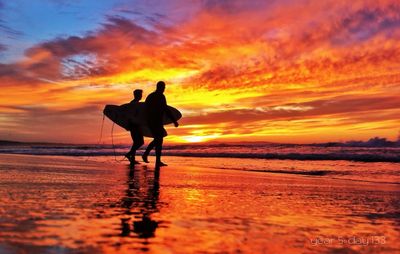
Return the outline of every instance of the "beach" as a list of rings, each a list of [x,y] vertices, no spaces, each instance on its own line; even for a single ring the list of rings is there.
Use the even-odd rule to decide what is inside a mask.
[[[0,253],[210,253],[398,253],[400,249],[400,186],[396,181],[388,182],[359,181],[330,177],[316,170],[305,173],[301,170],[294,174],[284,170],[278,171],[274,169],[281,164],[283,169],[298,168],[301,164],[316,165],[320,162],[288,160],[252,160],[264,167],[264,172],[249,169],[249,164],[244,163],[236,168],[224,166],[231,158],[196,158],[167,156],[163,158],[170,166],[155,170],[153,163],[130,167],[126,161],[116,161],[112,156],[94,156],[90,157],[0,154]],[[387,164],[393,168],[399,164]],[[238,163],[246,160],[236,159]]]

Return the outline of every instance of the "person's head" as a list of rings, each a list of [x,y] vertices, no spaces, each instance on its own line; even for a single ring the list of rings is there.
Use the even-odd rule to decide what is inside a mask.
[[[137,89],[133,91],[134,99],[139,101],[140,99],[141,101],[143,91],[141,89]]]
[[[165,89],[166,84],[165,83],[164,81],[159,81],[158,83],[157,81],[156,91],[163,93]]]

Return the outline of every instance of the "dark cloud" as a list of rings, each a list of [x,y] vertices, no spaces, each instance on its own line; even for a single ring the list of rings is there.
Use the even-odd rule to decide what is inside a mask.
[[[82,124],[83,125],[87,124],[87,122],[94,119],[98,119],[101,114],[101,107],[99,106],[89,104],[82,106],[78,107],[69,109],[58,109],[50,108],[42,106],[30,105],[10,106],[4,105],[0,105],[0,110],[2,115],[11,115],[14,121],[22,127],[24,126],[35,126],[33,125],[29,125],[29,123],[41,123],[41,126],[36,126],[36,128],[44,130],[48,130],[51,126],[56,125],[64,125],[71,124],[75,126]]]
[[[189,81],[191,87],[192,85],[193,84],[197,84],[201,87],[205,87],[211,90],[212,89],[220,89],[230,85],[229,84],[237,74],[237,72],[233,66],[216,66],[212,68],[214,69],[210,69],[201,73],[197,76],[191,78],[190,83]]]
[[[369,52],[364,49],[358,48],[351,49],[351,47],[359,47],[361,43],[365,42],[382,34],[390,38],[399,35],[394,32],[400,29],[400,4],[395,3],[389,4],[366,4],[358,8],[346,8],[339,3],[332,5],[327,2],[326,10],[314,10],[318,15],[302,17],[303,11],[298,9],[298,20],[287,28],[291,38],[267,38],[268,43],[276,49],[277,57],[279,57],[278,66],[286,68],[299,62],[299,58],[304,59],[306,55],[318,49],[323,48],[326,43],[332,44],[334,50],[338,47],[348,47],[347,55],[341,55],[334,60],[329,58],[325,59],[337,63],[336,59],[349,58],[359,54],[359,58],[371,54],[380,55],[379,51],[373,52]],[[311,61],[313,65],[317,65],[321,60],[317,58]],[[336,64],[343,66],[344,61],[340,61]],[[268,32],[272,27],[266,26]],[[273,61],[268,64],[275,65]],[[274,18],[279,19],[279,17]]]
[[[268,5],[272,5],[275,1],[252,1],[230,0],[203,0],[202,3],[204,9],[208,11],[221,13],[226,14],[236,14],[240,12],[255,10],[264,8]]]
[[[154,44],[158,36],[155,32],[147,30],[143,27],[138,25],[131,21],[122,17],[116,16],[108,16],[108,22],[104,24],[104,29],[103,27],[102,31],[98,34],[103,36],[112,35],[121,35],[128,39],[132,43],[137,42],[135,43]]]
[[[71,36],[67,38],[60,38],[46,42],[40,44],[27,50],[25,54],[29,57],[41,52],[44,50],[51,53],[52,57],[61,58],[77,54],[93,53],[100,54],[104,56],[114,49],[117,50],[122,50],[117,46],[121,46],[121,40],[126,40],[130,43],[150,43],[154,39],[155,34],[143,28],[126,19],[120,17],[108,16],[108,22],[103,24],[103,28],[97,32],[89,33],[85,36],[81,37],[77,36]]]
[[[141,16],[144,14],[142,12],[126,9],[119,9],[121,10],[117,10],[121,13],[122,13]]]
[[[11,77],[18,76],[19,72],[18,73],[18,69],[15,65],[11,64],[1,64],[0,62],[0,78],[2,77],[9,76]]]
[[[22,35],[23,35],[23,33],[14,29],[8,25],[7,21],[2,18],[0,13],[0,34],[2,38],[5,37],[14,39]],[[0,3],[0,12],[1,12],[4,11],[5,7],[5,5],[1,0]]]
[[[0,34],[4,34],[1,36],[4,36],[8,38],[15,39],[18,37],[23,35],[23,33],[10,27],[11,26],[6,25],[6,23],[0,19]]]
[[[5,51],[7,48],[7,46],[3,44],[0,43],[0,52],[3,51]]]
[[[69,78],[79,78],[87,76],[93,76],[106,75],[118,72],[124,66],[128,63],[135,61],[134,57],[130,57],[129,54],[138,44],[149,45],[153,43],[157,43],[157,34],[142,27],[122,17],[109,16],[106,23],[104,23],[102,28],[95,32],[88,33],[84,36],[70,36],[66,38],[57,38],[53,40],[41,43],[26,50],[27,61],[16,64],[2,64],[0,71],[0,78],[29,81],[33,84],[36,78],[58,79]],[[0,52],[5,47],[0,44]]]
[[[333,33],[331,39],[334,44],[343,44],[356,43],[367,40],[380,33],[386,33],[390,29],[400,29],[400,4],[394,4],[384,7],[374,7],[376,8],[367,7],[356,11],[344,16],[337,27],[337,29],[333,29]]]
[[[41,83],[39,79],[33,75],[26,69],[22,67],[17,64],[1,64],[0,62],[0,87],[20,87],[21,85],[26,86],[35,86]]]
[[[317,115],[330,114],[347,113],[351,115],[353,113],[365,111],[379,110],[394,109],[400,108],[400,101],[397,96],[368,97],[362,97],[357,98],[356,96],[348,97],[350,96],[343,96],[330,99],[312,101],[307,103],[297,104],[293,104],[290,106],[298,106],[311,107],[314,109],[304,112],[305,115]]]
[[[5,133],[7,132],[7,126],[15,129],[19,129],[18,136],[29,140],[33,139],[38,140],[47,140],[67,142],[75,142],[70,139],[77,134],[77,130],[82,130],[79,134],[81,143],[90,140],[95,140],[98,138],[102,116],[100,108],[91,104],[65,110],[61,110],[53,109],[41,106],[34,106],[30,105],[20,106],[0,106],[0,116],[2,116],[6,119],[13,119],[0,126],[0,132]],[[6,113],[11,110],[12,112]]]
[[[68,109],[58,109],[50,108],[42,106],[30,105],[24,105],[14,106],[0,105],[0,107],[6,110],[11,110],[20,112],[24,112],[24,115],[28,117],[47,117],[52,116],[61,115],[65,117],[75,116],[81,118],[82,114],[86,116],[92,114],[95,112],[98,113],[101,111],[101,106],[93,105],[88,103],[87,105],[79,107]]]
[[[231,23],[236,26],[238,30],[243,26],[247,26],[256,31],[261,30],[256,35],[260,36],[266,43],[269,50],[267,54],[260,50],[257,55],[244,57],[238,61],[223,62],[210,67],[188,81],[200,87],[205,87],[210,90],[222,89],[231,87],[252,86],[257,86],[268,83],[303,83],[318,82],[325,79],[329,75],[336,75],[332,79],[336,78],[340,75],[350,76],[354,69],[365,69],[365,81],[373,77],[379,69],[389,65],[397,66],[397,60],[400,56],[400,49],[395,46],[395,42],[379,49],[363,43],[380,35],[391,37],[397,36],[395,31],[400,31],[400,4],[379,5],[375,4],[366,5],[362,7],[354,8],[348,8],[344,11],[332,12],[341,9],[335,7],[332,11],[326,10],[314,10],[319,15],[303,17],[303,10],[298,10],[298,20],[287,27],[287,32],[291,37],[280,37],[272,38],[265,35],[280,26],[279,20],[283,22],[282,26],[288,26],[283,21],[286,17],[285,11],[277,11],[276,24],[270,24],[268,18],[255,29],[251,20],[224,20],[224,24]],[[235,5],[235,1],[204,1],[206,8],[219,8],[222,12],[225,7]],[[221,43],[229,50],[233,42],[242,40],[241,36],[229,38],[230,40],[224,41],[225,31],[221,31]],[[373,65],[373,69],[366,69],[375,63],[385,63],[379,66]],[[217,45],[206,45],[206,47],[214,47]],[[321,51],[327,53],[313,53]],[[273,75],[264,75],[271,72]],[[330,44],[329,49],[326,44]]]
[[[63,7],[72,6],[74,5],[70,2],[72,1],[66,0],[50,0],[50,2],[57,5],[58,6]]]
[[[26,50],[25,55],[29,57],[33,57],[38,54],[44,51],[50,53],[52,57],[58,58],[62,58],[67,56],[84,52],[88,49],[88,41],[94,37],[90,36],[86,37],[86,39],[76,36],[71,36],[65,39],[63,38],[59,38],[48,42],[42,43]]]
[[[267,120],[283,120],[306,119],[323,116],[331,116],[337,114],[344,114],[348,117],[351,118],[362,112],[366,112],[400,108],[400,102],[396,96],[386,96],[384,97],[357,98],[339,97],[322,100],[317,100],[304,103],[297,103],[278,105],[261,108],[233,110],[227,110],[205,114],[197,116],[187,117],[182,120],[185,124],[206,124],[229,123],[246,123]]]

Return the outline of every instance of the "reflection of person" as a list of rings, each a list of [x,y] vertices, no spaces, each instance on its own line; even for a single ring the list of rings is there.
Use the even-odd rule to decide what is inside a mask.
[[[152,142],[147,146],[146,150],[142,156],[144,162],[149,163],[147,158],[151,150],[155,147],[156,153],[156,166],[158,167],[167,165],[165,163],[161,162],[161,158],[163,138],[167,133],[163,126],[163,118],[164,114],[171,119],[176,127],[178,127],[178,123],[168,108],[167,105],[166,99],[164,95],[165,88],[165,84],[162,80],[157,83],[156,91],[147,96],[145,103],[146,105],[147,114],[148,120],[147,118],[148,125],[151,131],[154,138]]]
[[[142,167],[138,167],[134,165],[130,165],[128,175],[128,184],[126,192],[126,196],[122,198],[121,205],[124,209],[123,215],[128,215],[128,217],[121,218],[121,229],[120,236],[129,236],[131,232],[135,233],[141,238],[150,238],[155,236],[155,232],[158,227],[160,222],[152,219],[151,217],[153,213],[158,212],[159,188],[159,178],[160,170],[155,170],[153,174],[146,170],[146,166]],[[133,223],[132,223],[130,215],[135,215]]]
[[[144,140],[143,135],[141,129],[139,125],[131,122],[130,125],[130,132],[133,144],[130,150],[125,156],[132,164],[139,164],[139,162],[135,160],[136,152],[137,149],[141,147],[144,143]],[[130,107],[131,105],[134,109],[142,98],[142,94],[143,90],[137,89],[133,91],[134,99],[129,104]]]

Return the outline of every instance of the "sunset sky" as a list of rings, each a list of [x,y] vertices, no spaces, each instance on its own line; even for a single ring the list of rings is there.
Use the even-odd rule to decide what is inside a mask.
[[[124,104],[132,99],[132,89],[144,89],[144,97],[153,91],[158,80],[163,80],[168,84],[165,93],[169,105],[179,109],[184,115],[179,128],[168,126],[167,142],[236,141],[259,141],[301,143],[354,140],[366,140],[375,136],[396,140],[400,130],[400,2],[396,0],[329,0],[317,1],[293,0],[247,1],[225,0],[175,0],[163,1],[141,0],[86,1],[48,0],[0,0],[0,139],[10,140],[79,143],[95,143],[99,140],[104,104]],[[129,142],[129,134],[119,127],[114,127],[115,142]],[[110,142],[111,123],[107,118],[104,125],[103,142]]]

